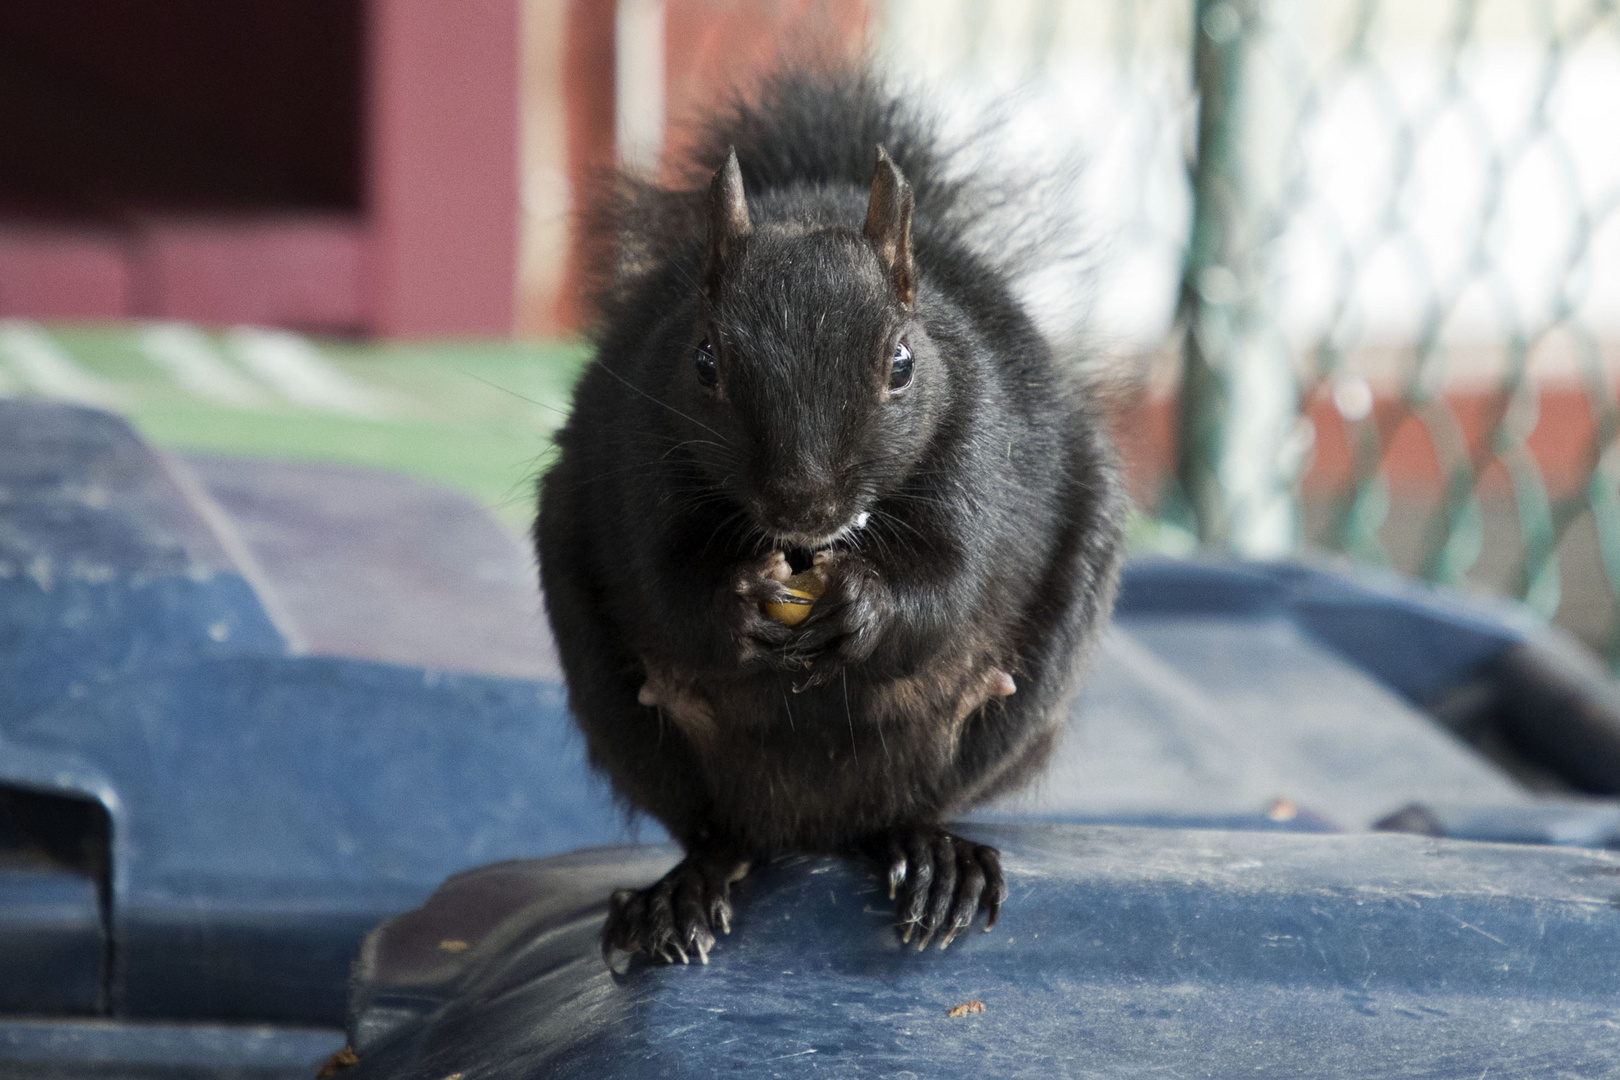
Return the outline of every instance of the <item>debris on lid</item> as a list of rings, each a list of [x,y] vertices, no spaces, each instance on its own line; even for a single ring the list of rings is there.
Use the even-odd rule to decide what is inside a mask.
[[[359,1059],[351,1047],[345,1046],[329,1058],[320,1068],[316,1074],[318,1078],[330,1077],[357,1064]]]
[[[1270,820],[1279,822],[1292,821],[1298,816],[1298,807],[1292,800],[1286,797],[1280,796],[1272,800],[1267,810],[1267,816]]]

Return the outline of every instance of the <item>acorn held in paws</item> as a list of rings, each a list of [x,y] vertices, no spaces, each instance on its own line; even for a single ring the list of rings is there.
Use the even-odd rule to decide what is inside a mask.
[[[762,610],[766,616],[789,627],[796,626],[808,616],[814,603],[825,591],[826,583],[814,567],[784,579],[783,584],[792,595],[793,600],[762,603]]]

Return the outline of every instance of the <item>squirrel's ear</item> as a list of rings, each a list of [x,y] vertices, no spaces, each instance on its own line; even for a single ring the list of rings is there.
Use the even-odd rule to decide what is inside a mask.
[[[883,147],[879,145],[864,233],[888,268],[901,303],[909,307],[914,297],[915,285],[911,246],[912,189]]]
[[[707,260],[702,281],[703,293],[712,301],[716,296],[721,275],[728,259],[734,256],[739,241],[750,233],[751,228],[738,158],[733,147],[726,162],[713,176],[708,193],[708,213],[709,235]]]

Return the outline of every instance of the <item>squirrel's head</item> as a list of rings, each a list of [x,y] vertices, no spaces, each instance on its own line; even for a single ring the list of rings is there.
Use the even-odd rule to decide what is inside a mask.
[[[704,461],[712,482],[730,492],[764,534],[783,547],[815,550],[865,524],[872,503],[899,484],[922,457],[949,391],[949,376],[918,314],[918,284],[912,254],[912,191],[900,171],[880,146],[864,223],[823,220],[826,214],[800,213],[753,223],[734,151],[712,179],[707,198],[708,242],[698,288],[698,316],[674,376],[682,409],[711,432],[722,436],[732,452]],[[806,207],[818,198],[813,192],[799,194]]]

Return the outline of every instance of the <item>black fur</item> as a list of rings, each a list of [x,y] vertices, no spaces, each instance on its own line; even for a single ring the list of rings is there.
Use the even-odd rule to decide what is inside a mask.
[[[684,959],[730,921],[725,888],[752,861],[791,851],[864,852],[889,865],[905,928],[951,936],[1002,890],[993,852],[938,831],[943,817],[1015,787],[1041,768],[1072,699],[1079,663],[1111,606],[1120,548],[1121,490],[1115,458],[1085,387],[1037,330],[1011,286],[1030,252],[1011,241],[994,249],[976,237],[1022,235],[1046,208],[1017,205],[1018,176],[999,189],[960,178],[932,123],[861,73],[785,73],[714,123],[694,163],[703,182],[677,191],[624,182],[601,218],[612,263],[598,300],[597,355],[580,382],[556,463],[543,479],[536,534],[547,606],[590,757],[629,806],[659,819],[692,856],[659,887],[616,897],[605,945]],[[794,630],[762,617],[759,603],[782,594],[769,560],[778,549],[800,570],[831,533],[827,592]],[[894,198],[865,230],[881,146],[915,197],[906,241]],[[891,393],[892,359],[902,340],[914,356],[911,384]],[[733,145],[747,201],[740,225],[724,166]],[[908,306],[896,248],[912,259],[916,299]],[[715,386],[697,371],[705,339]],[[1011,697],[994,693],[1006,673],[1017,683]]]

